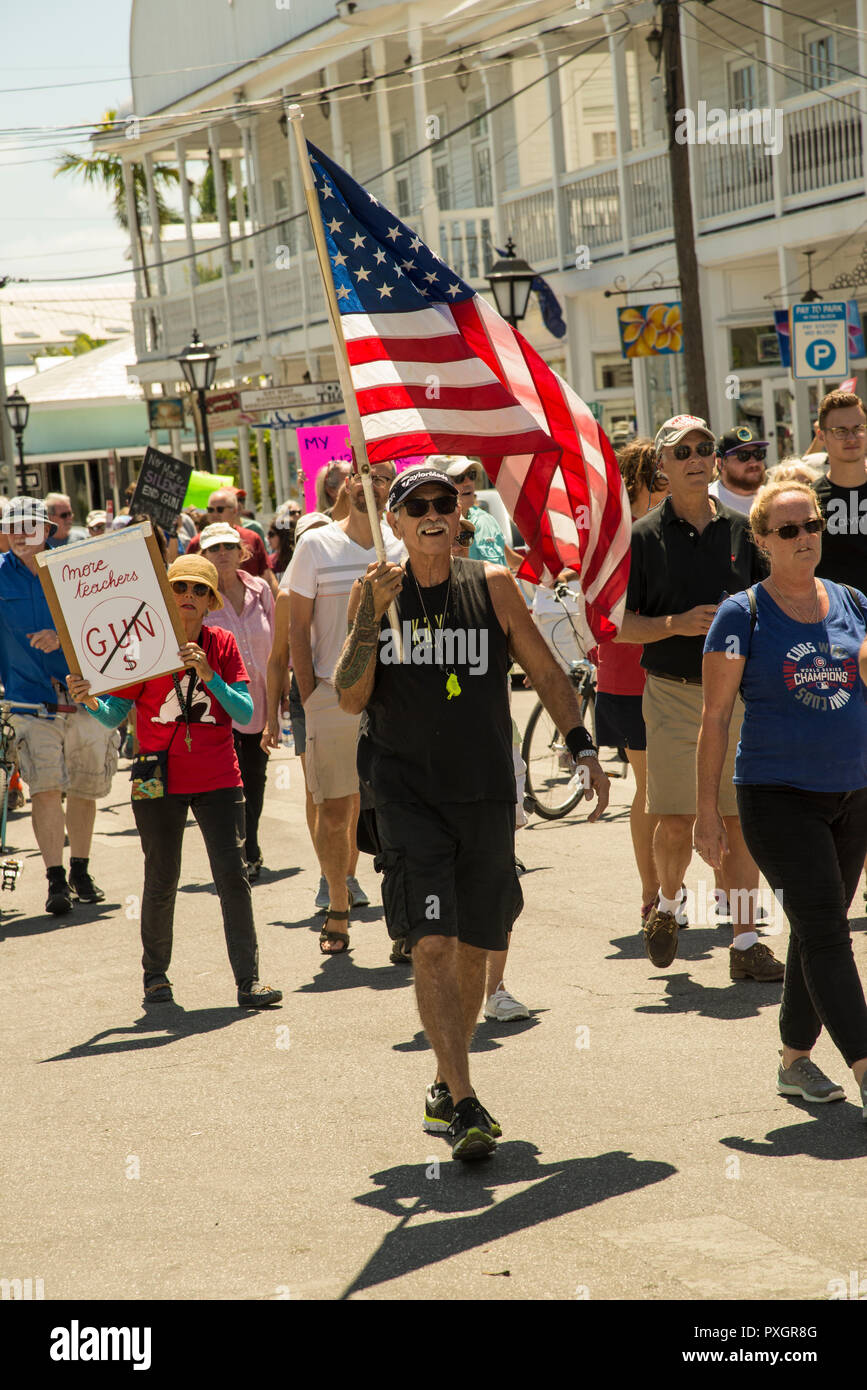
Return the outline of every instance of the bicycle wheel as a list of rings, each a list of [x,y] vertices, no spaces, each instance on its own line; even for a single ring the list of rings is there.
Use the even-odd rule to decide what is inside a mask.
[[[546,819],[556,819],[563,816],[576,805],[582,794],[582,789],[573,780],[575,772],[573,762],[561,734],[540,701],[530,714],[522,745],[522,756],[527,768],[526,777],[526,793],[531,797],[538,814]]]

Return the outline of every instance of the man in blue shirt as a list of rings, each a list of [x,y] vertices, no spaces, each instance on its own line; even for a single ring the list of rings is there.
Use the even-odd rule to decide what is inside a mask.
[[[45,549],[54,527],[43,501],[23,496],[7,502],[0,517],[0,529],[9,539],[9,549],[0,560],[0,678],[12,711],[22,777],[29,786],[34,833],[45,863],[48,882],[47,911],[58,915],[71,911],[73,894],[84,902],[100,902],[105,894],[93,883],[88,866],[97,799],[108,794],[117,763],[117,735],[86,716],[68,697],[64,683],[69,670],[38,575],[36,556]],[[53,717],[44,719],[24,711],[23,706],[42,704]],[[71,854],[69,882],[63,864],[64,837],[68,834]]]

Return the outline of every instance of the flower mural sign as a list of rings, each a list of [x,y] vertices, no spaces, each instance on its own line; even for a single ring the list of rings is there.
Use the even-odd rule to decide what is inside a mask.
[[[623,357],[630,358],[683,352],[683,333],[680,302],[623,307],[617,310]]]

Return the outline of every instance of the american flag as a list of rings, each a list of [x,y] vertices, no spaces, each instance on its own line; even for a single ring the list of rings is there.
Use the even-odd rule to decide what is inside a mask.
[[[467,454],[480,457],[529,548],[519,576],[543,583],[567,567],[579,574],[590,626],[599,641],[613,636],[622,621],[629,568],[631,517],[627,495],[611,445],[586,405],[515,329],[423,243],[419,236],[316,147],[308,142],[351,372],[371,464],[408,454]]]

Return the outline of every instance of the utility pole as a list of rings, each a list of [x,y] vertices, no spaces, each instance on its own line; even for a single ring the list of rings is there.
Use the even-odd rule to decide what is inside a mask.
[[[0,317],[0,456],[4,465],[10,470],[9,475],[10,483],[14,484],[10,489],[10,495],[14,495],[18,488],[14,486],[15,472],[15,458],[12,431],[3,404],[6,397],[5,364],[2,335],[2,317]],[[0,289],[4,288],[12,277],[0,277]],[[0,493],[4,489],[0,485]]]
[[[688,144],[679,142],[676,137],[678,129],[677,113],[685,108],[679,13],[679,0],[661,0],[662,18],[662,61],[664,70],[674,237],[681,293],[687,400],[690,413],[709,420],[709,407],[692,205]]]

